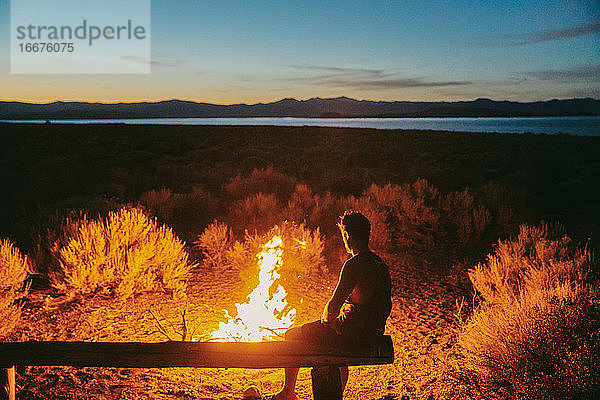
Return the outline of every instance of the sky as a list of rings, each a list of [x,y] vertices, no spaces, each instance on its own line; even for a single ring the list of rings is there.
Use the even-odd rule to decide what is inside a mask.
[[[527,101],[590,97],[600,99],[600,0],[406,1],[282,1],[249,1],[151,0],[151,72],[147,74],[15,74],[10,69],[10,0],[0,0],[0,100],[42,103],[57,101],[133,102],[178,99],[221,104],[272,102],[285,98],[307,99],[315,97],[328,98],[344,96],[362,100],[409,101],[453,101],[489,98],[496,100]]]

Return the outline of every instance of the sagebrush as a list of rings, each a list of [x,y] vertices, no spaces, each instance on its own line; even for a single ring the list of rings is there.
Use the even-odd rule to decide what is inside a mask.
[[[190,190],[184,193],[174,193],[171,189],[165,188],[147,191],[140,195],[140,201],[160,222],[164,223],[178,232],[179,236],[189,240],[193,239],[198,228],[205,226],[212,220],[217,212],[218,206],[217,202],[209,192],[198,186],[193,186]]]
[[[568,237],[549,239],[546,229],[523,226],[517,238],[499,243],[494,253],[468,273],[481,301],[464,327],[459,340],[466,357],[465,368],[472,371],[478,378],[480,386],[486,396],[498,395],[505,398],[570,399],[596,398],[600,393],[600,377],[597,370],[600,360],[600,288],[592,273],[593,258],[587,249],[578,249]]]
[[[184,248],[184,243],[175,236],[171,229],[165,226],[159,226],[155,220],[148,217],[139,209],[134,208],[130,209],[125,208],[115,212],[111,212],[106,219],[86,220],[81,221],[77,234],[71,238],[67,245],[60,249],[60,259],[63,273],[55,279],[54,286],[63,291],[72,293],[89,294],[100,292],[124,298],[146,291],[165,290],[177,296],[184,296],[190,270],[195,266],[188,262],[188,255]]]
[[[227,251],[231,245],[232,237],[231,228],[226,224],[215,220],[199,235],[194,243],[195,247],[203,252],[203,264],[217,268],[222,268],[228,266]]]
[[[234,201],[243,199],[254,195],[258,193],[273,194],[278,200],[282,201],[289,198],[295,187],[295,179],[283,173],[276,171],[272,165],[264,169],[254,169],[250,175],[246,176],[239,174],[232,178],[223,188],[228,198]]]
[[[17,302],[19,299],[27,295],[28,288],[25,281],[31,271],[29,263],[26,256],[22,255],[19,249],[7,239],[2,239],[0,242],[0,339],[3,339],[13,331],[19,321],[21,314],[21,307]]]
[[[226,224],[215,221],[198,237],[197,244],[204,250],[205,260],[204,265],[213,268],[232,268],[239,272],[241,278],[249,288],[258,284],[258,255],[262,250],[264,245],[277,235],[282,238],[282,266],[279,272],[281,276],[282,282],[286,289],[292,286],[298,286],[327,274],[323,255],[324,243],[319,229],[312,230],[303,223],[299,224],[287,221],[274,226],[263,234],[246,232],[244,240],[232,240],[229,228]]]

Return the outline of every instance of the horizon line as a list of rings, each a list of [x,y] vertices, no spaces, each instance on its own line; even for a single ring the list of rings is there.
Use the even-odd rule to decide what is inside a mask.
[[[498,100],[486,97],[481,97],[470,99],[450,101],[446,100],[428,101],[398,100],[358,99],[346,96],[328,97],[319,97],[318,96],[304,99],[300,99],[292,97],[287,97],[268,102],[244,103],[232,103],[226,104],[212,103],[204,101],[176,98],[157,100],[119,101],[120,100],[110,101],[95,101],[73,100],[56,100],[45,102],[32,102],[17,100],[8,100],[0,99],[0,103],[16,103],[36,105],[48,105],[58,103],[71,103],[94,104],[116,105],[121,104],[139,104],[143,103],[152,104],[164,103],[173,101],[221,106],[246,106],[265,105],[272,104],[286,100],[291,100],[299,102],[304,102],[312,100],[333,100],[346,99],[359,102],[402,103],[449,103],[472,102],[480,100],[487,100],[497,102],[509,102],[526,104],[530,103],[575,100],[593,100],[598,101],[600,98],[586,97],[553,98],[540,100],[528,101],[511,100],[505,99]]]

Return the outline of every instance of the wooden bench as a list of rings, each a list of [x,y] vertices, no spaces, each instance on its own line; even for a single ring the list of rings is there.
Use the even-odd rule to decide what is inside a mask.
[[[8,382],[8,393],[0,390],[0,398],[14,398],[15,385],[14,378],[14,366],[57,366],[147,368],[186,367],[219,368],[246,368],[253,369],[297,367],[345,366],[389,364],[394,362],[394,352],[391,336],[383,336],[380,342],[371,347],[358,350],[343,350],[294,341],[253,343],[235,342],[163,342],[157,343],[121,342],[80,342],[46,341],[10,342],[0,343],[0,366],[6,370],[3,375]],[[10,378],[12,369],[12,383]]]

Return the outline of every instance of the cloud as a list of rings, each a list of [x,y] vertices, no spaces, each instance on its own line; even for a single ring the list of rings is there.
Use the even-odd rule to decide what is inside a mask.
[[[525,74],[525,78],[532,78],[537,80],[556,81],[566,83],[589,81],[600,81],[600,64],[592,65],[570,69],[554,70],[531,71]]]
[[[365,79],[361,80],[341,79],[329,79],[321,82],[324,86],[335,87],[342,87],[358,89],[387,89],[429,87],[461,86],[474,84],[470,81],[443,81],[427,80],[423,78],[408,78],[406,79],[399,78],[395,79],[384,79],[374,80]]]
[[[153,67],[173,67],[177,66],[177,63],[173,62],[165,62],[154,60],[148,60],[140,56],[132,55],[127,55],[119,57],[123,60],[139,63],[152,66]]]
[[[517,46],[552,41],[573,38],[598,33],[600,32],[600,21],[590,23],[576,26],[564,29],[556,30],[550,30],[539,32],[509,35],[501,35],[483,38],[473,41],[472,43],[485,46],[500,47]]]
[[[380,76],[384,74],[384,70],[378,69],[351,68],[341,67],[322,66],[314,65],[305,65],[291,64],[287,66],[294,68],[306,70],[314,70],[332,72],[336,73],[353,74],[367,74],[376,75]]]
[[[423,76],[406,76],[405,72],[401,73],[399,69],[378,69],[354,68],[331,66],[290,64],[285,66],[294,69],[293,73],[287,73],[279,77],[250,75],[246,74],[238,76],[238,81],[246,83],[267,83],[272,87],[282,85],[289,89],[300,86],[318,88],[353,90],[380,90],[408,88],[427,88],[474,85],[474,82],[464,80],[438,80]]]
[[[396,71],[388,71],[381,69],[374,69],[354,68],[311,65],[301,65],[291,64],[290,67],[307,71],[313,71],[326,72],[325,74],[289,77],[280,79],[289,82],[302,83],[320,87],[352,89],[360,90],[379,89],[418,88],[472,85],[471,81],[457,81],[453,80],[439,81],[428,79],[424,77],[406,77],[400,76]]]

